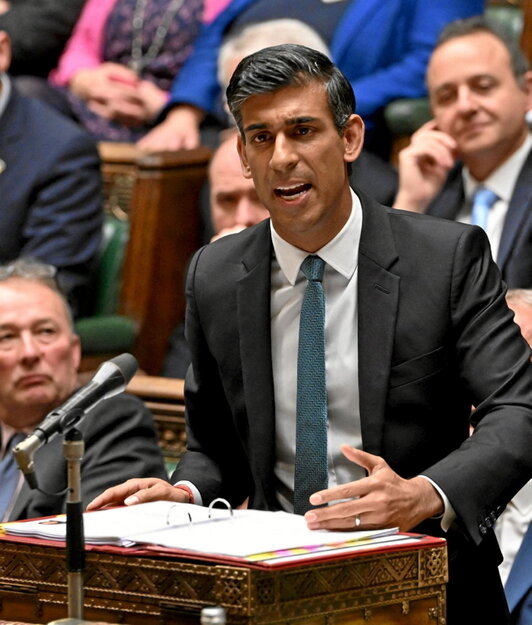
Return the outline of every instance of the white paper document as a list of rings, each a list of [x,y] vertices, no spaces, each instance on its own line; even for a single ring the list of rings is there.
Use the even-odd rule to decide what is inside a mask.
[[[246,558],[254,555],[298,549],[312,550],[327,546],[345,547],[348,543],[368,540],[397,533],[397,528],[380,530],[337,532],[322,530],[308,530],[304,517],[284,512],[271,512],[252,510],[231,510],[160,501],[126,507],[84,513],[85,542],[92,544],[108,544],[124,546],[151,544],[173,549]],[[38,519],[25,522],[8,523],[3,526],[7,534],[27,536],[49,539],[64,540],[66,531],[66,515],[61,515],[50,519]]]

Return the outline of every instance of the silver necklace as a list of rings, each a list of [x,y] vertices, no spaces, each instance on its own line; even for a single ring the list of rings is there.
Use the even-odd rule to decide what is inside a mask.
[[[156,30],[153,40],[145,54],[142,51],[142,34],[144,26],[146,8],[148,0],[137,0],[134,11],[132,25],[131,61],[128,66],[139,76],[143,69],[153,60],[154,60],[161,50],[172,21],[183,4],[184,0],[171,0]]]

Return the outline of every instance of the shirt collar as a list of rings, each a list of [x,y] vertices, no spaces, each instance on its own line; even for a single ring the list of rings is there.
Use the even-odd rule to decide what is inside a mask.
[[[0,458],[3,458],[5,453],[6,447],[8,442],[15,433],[15,429],[8,425],[0,421],[0,431],[1,435],[0,448]]]
[[[9,76],[5,73],[0,73],[0,83],[1,87],[0,92],[0,118],[4,112],[11,94],[11,82]]]
[[[505,202],[509,204],[519,174],[532,147],[532,138],[529,133],[522,145],[500,166],[485,180],[481,184],[497,194],[497,196]],[[473,194],[480,183],[474,179],[467,168],[463,167],[463,175],[464,187],[466,198],[470,198]]]
[[[358,263],[358,251],[360,240],[362,224],[362,207],[358,197],[350,188],[352,201],[351,213],[345,225],[335,237],[315,253],[328,265],[338,272],[348,280],[353,276]],[[302,262],[309,254],[305,251],[292,245],[280,237],[270,220],[272,242],[276,258],[285,277],[290,284],[294,286]]]

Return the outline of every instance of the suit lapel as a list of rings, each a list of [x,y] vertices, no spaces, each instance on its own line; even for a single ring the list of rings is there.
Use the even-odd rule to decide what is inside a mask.
[[[24,100],[20,99],[13,85],[11,83],[11,94],[1,118],[0,129],[0,144],[1,148],[0,159],[0,184],[2,180],[1,176],[4,171],[9,168],[13,160],[17,161],[17,150],[20,146],[19,138],[24,127],[25,109]]]
[[[49,473],[46,472],[46,468],[53,465],[53,459],[58,452],[62,454],[62,446],[58,440],[54,440],[38,449],[35,454],[33,459],[35,470],[35,474],[38,481],[38,487],[47,489],[49,485],[43,485],[43,481],[49,478]],[[35,503],[35,497],[42,497],[41,493],[35,490],[30,489],[25,479],[19,492],[12,510],[9,516],[10,520],[16,520],[26,518],[32,507]],[[52,490],[60,487],[57,484]]]
[[[25,105],[26,100],[20,98],[13,84],[11,84],[11,92],[5,109],[2,114],[2,118],[0,126],[0,139],[3,145],[9,144],[18,139],[24,127],[26,106]]]
[[[242,366],[244,393],[249,425],[249,446],[248,450],[253,471],[256,476],[271,476],[274,450],[275,412],[271,355],[270,298],[271,250],[269,220],[258,226],[261,230],[260,236],[256,237],[244,257],[242,262],[244,275],[237,283],[237,315],[240,334],[240,350]],[[263,485],[267,493],[272,493],[271,484]]]
[[[529,218],[529,214],[532,209],[532,183],[531,179],[532,165],[532,150],[531,150],[519,174],[512,197],[511,197],[501,236],[497,259],[497,263],[502,271],[511,251],[515,241],[522,229],[524,222]]]
[[[400,282],[399,277],[391,272],[390,268],[397,258],[390,222],[385,209],[360,193],[363,211],[363,219],[358,268],[358,332],[359,352],[358,356],[360,411],[363,449],[371,453],[380,454],[388,384],[394,341]]]
[[[17,520],[26,516],[25,511],[27,508],[31,498],[32,492],[26,482],[24,481],[9,516],[9,520],[12,521]]]
[[[462,165],[458,164],[451,171],[445,183],[441,192],[437,195],[435,199],[428,207],[426,212],[431,215],[452,220],[456,220],[458,214],[463,206],[464,200],[464,192],[462,176]]]

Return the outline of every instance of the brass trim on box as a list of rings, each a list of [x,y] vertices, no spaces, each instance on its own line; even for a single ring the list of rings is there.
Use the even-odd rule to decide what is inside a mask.
[[[128,623],[128,615],[136,614],[135,623],[165,623],[195,620],[203,606],[219,605],[225,608],[229,622],[246,625],[279,624],[344,625],[348,623],[386,623],[384,615],[388,609],[398,616],[413,618],[422,613],[440,625],[445,625],[445,583],[448,579],[445,543],[434,547],[358,556],[290,568],[266,570],[154,557],[116,555],[87,551],[87,570],[85,576],[85,618]],[[38,602],[40,615],[48,616],[50,608],[66,604],[66,572],[64,564],[64,550],[60,548],[0,541],[0,596],[5,597],[18,589],[30,591]],[[17,617],[12,608],[9,614],[0,608],[0,617]]]

